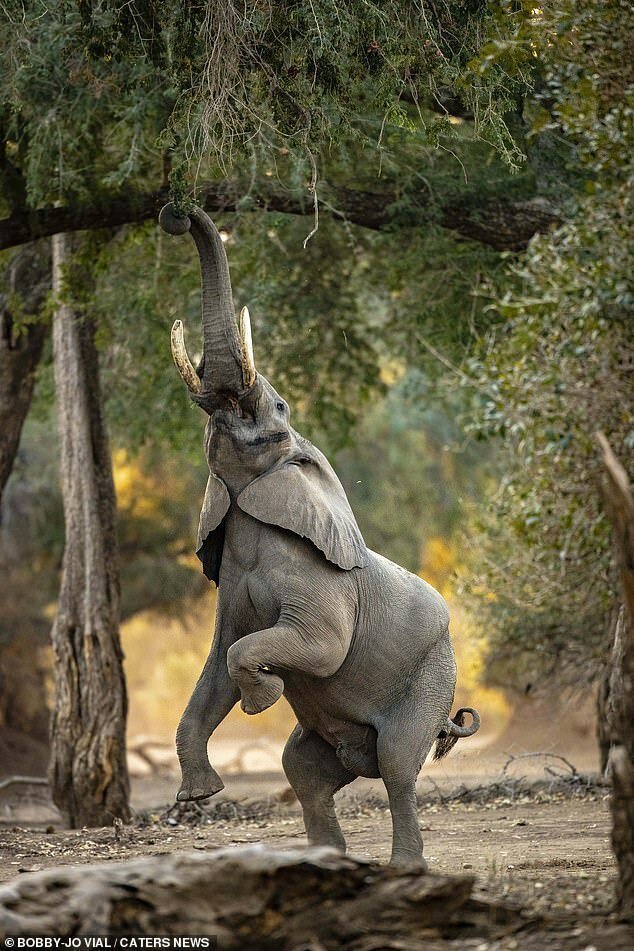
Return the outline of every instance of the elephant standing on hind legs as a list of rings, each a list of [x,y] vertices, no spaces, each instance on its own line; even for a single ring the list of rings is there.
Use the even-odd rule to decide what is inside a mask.
[[[224,787],[208,760],[206,743],[239,699],[246,714],[261,713],[284,694],[299,720],[284,749],[284,771],[300,801],[310,843],[346,848],[334,809],[333,794],[359,776],[382,778],[387,790],[393,825],[392,862],[422,862],[423,845],[416,812],[415,781],[432,744],[437,741],[436,756],[444,755],[459,737],[473,735],[480,725],[474,710],[462,710],[450,720],[456,672],[445,601],[427,582],[367,549],[341,484],[324,455],[291,427],[289,405],[255,369],[248,312],[245,307],[236,321],[226,254],[216,227],[200,208],[181,218],[169,204],[160,213],[160,224],[170,235],[191,232],[201,259],[204,354],[199,369],[193,367],[184,348],[182,324],[178,320],[171,331],[174,360],[194,400],[208,415],[204,444],[210,471],[201,513],[197,550],[205,575],[219,586],[216,629],[211,651],[177,731],[177,748],[183,774],[178,800],[206,799]],[[474,718],[470,727],[462,726],[465,711]]]

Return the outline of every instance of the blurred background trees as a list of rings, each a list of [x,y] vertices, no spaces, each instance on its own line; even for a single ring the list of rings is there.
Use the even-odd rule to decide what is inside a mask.
[[[509,265],[500,283],[490,279],[484,289],[494,321],[472,348],[466,367],[474,385],[468,431],[477,438],[497,440],[504,449],[504,471],[488,509],[477,514],[472,544],[482,557],[483,570],[471,579],[481,621],[489,633],[489,671],[503,681],[535,682],[554,673],[560,682],[592,682],[604,663],[608,632],[616,622],[619,602],[609,528],[598,493],[600,463],[594,433],[605,430],[630,472],[634,455],[632,388],[634,326],[632,320],[632,148],[632,90],[634,73],[626,51],[634,33],[634,13],[622,3],[585,3],[557,3],[545,8],[538,24],[519,31],[515,43],[540,52],[548,44],[537,93],[530,109],[533,139],[545,132],[565,142],[577,187],[567,198],[567,222],[549,234],[534,238],[526,254]],[[494,592],[495,599],[477,597],[482,588]]]
[[[20,244],[61,231],[102,231],[81,241],[91,280],[74,279],[68,289],[94,321],[118,499],[121,597],[134,728],[170,729],[197,673],[211,627],[175,633],[174,621],[197,613],[205,589],[190,551],[204,479],[199,412],[187,400],[169,359],[168,330],[175,316],[185,319],[192,355],[198,348],[198,266],[188,242],[170,242],[153,223],[163,200],[199,200],[225,232],[237,303],[251,306],[257,363],[291,402],[295,426],[320,445],[338,467],[368,544],[428,578],[452,599],[465,685],[483,691],[485,682],[519,687],[594,681],[598,676],[618,606],[608,528],[598,502],[595,429],[600,428],[630,471],[634,441],[631,407],[632,341],[630,263],[632,12],[624,1],[556,0],[539,8],[524,2],[312,3],[275,4],[159,3],[4,4],[0,176],[4,281],[0,341],[0,422],[0,461],[9,480],[2,501],[0,553],[6,595],[0,607],[1,724],[14,763],[24,734],[43,744],[50,663],[45,643],[56,603],[64,535],[57,476],[46,257],[36,273],[20,266]],[[29,410],[31,390],[11,383],[36,379],[37,387],[17,456],[21,422]]]

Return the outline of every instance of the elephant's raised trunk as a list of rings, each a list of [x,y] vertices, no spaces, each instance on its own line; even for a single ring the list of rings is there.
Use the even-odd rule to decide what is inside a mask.
[[[247,342],[250,338],[250,330],[245,337],[243,318],[239,329],[235,317],[228,261],[219,232],[205,212],[197,206],[185,217],[178,217],[171,203],[160,210],[159,221],[161,227],[170,234],[179,235],[191,230],[199,254],[202,286],[202,319],[203,337],[202,392],[227,392],[240,395],[251,386],[255,378],[255,371]],[[182,342],[182,328],[172,335],[174,359],[181,375],[192,393],[198,392],[192,377],[191,366]]]

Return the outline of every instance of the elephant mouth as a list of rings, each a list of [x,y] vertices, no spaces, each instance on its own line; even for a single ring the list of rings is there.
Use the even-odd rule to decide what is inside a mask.
[[[262,434],[247,442],[247,446],[255,447],[282,442],[289,438],[289,434],[286,432],[274,432],[267,434]]]
[[[285,442],[290,439],[289,431],[276,431],[260,433],[256,435],[252,435],[256,422],[250,414],[226,409],[221,409],[214,414],[214,428],[218,431],[224,433],[240,446],[250,449],[256,449]]]
[[[240,398],[236,394],[226,391],[212,393],[212,400],[214,405],[212,410],[214,421],[221,428],[226,429],[236,425],[238,421],[245,424],[253,424],[255,420],[254,414],[250,406],[243,404]]]

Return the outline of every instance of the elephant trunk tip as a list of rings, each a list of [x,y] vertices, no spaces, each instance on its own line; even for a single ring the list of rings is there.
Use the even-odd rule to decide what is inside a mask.
[[[162,229],[167,233],[173,235],[182,235],[188,232],[191,227],[191,221],[188,216],[178,215],[175,210],[173,203],[170,202],[163,207],[159,214],[159,223]]]

